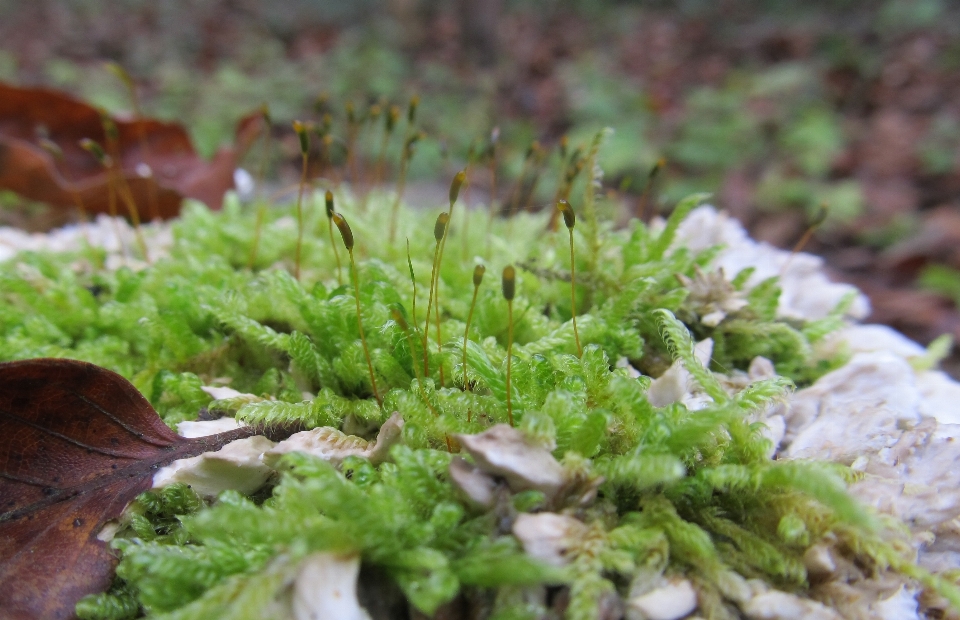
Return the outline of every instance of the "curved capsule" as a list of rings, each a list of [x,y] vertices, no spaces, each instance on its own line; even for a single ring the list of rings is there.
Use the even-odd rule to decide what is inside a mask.
[[[407,112],[407,120],[411,125],[415,122],[416,118],[417,109],[420,101],[419,96],[415,95],[410,100]]]
[[[566,199],[560,199],[557,203],[556,208],[560,211],[563,216],[564,222],[568,229],[574,229],[576,222],[576,215]]]
[[[409,330],[409,326],[405,316],[402,309],[397,305],[392,305],[390,308],[391,315],[394,320],[400,327],[405,332]]]
[[[354,246],[354,237],[351,228],[345,219],[341,214],[334,212],[332,216],[332,220],[339,230],[343,240],[343,242],[347,250],[351,252]]]
[[[101,109],[100,111],[101,117],[101,121],[107,141],[111,143],[119,141],[119,130],[116,124],[106,111]]]
[[[292,124],[294,130],[298,136],[302,155],[305,154],[309,151],[309,141],[306,127],[302,122],[294,120]]]
[[[483,264],[479,264],[475,266],[473,274],[473,283],[476,288],[480,286],[484,276],[486,268]]]
[[[390,134],[393,132],[396,123],[399,118],[400,114],[400,110],[397,106],[393,105],[389,109],[387,114],[385,118],[385,128],[387,133]]]
[[[826,203],[822,203],[819,207],[817,212],[814,217],[811,221],[810,228],[816,228],[822,225],[829,215],[829,207]]]
[[[451,184],[449,194],[449,199],[451,206],[455,203],[458,198],[463,183],[465,182],[466,174],[465,170],[460,170],[455,176]]]
[[[325,194],[325,201],[326,211],[328,219],[332,219],[335,212],[334,209],[334,197],[332,191],[327,190]]]
[[[502,272],[502,291],[504,298],[508,301],[513,301],[515,294],[515,268],[511,265],[507,265]]]
[[[438,216],[435,224],[434,235],[437,242],[441,241],[446,231],[450,216],[448,212],[441,212]]]
[[[84,138],[79,141],[79,146],[90,153],[102,165],[107,166],[110,164],[110,160],[103,149],[100,144],[93,140],[88,138]]]

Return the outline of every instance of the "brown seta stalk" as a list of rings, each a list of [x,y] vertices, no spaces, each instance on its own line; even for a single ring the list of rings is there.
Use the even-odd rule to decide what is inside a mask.
[[[131,99],[134,115],[134,120],[137,121],[138,135],[141,152],[140,158],[144,173],[140,175],[149,178],[151,182],[147,184],[151,219],[155,220],[160,218],[157,194],[157,186],[153,178],[153,171],[144,159],[149,159],[149,151],[145,131],[142,109],[134,80],[126,70],[117,62],[107,62],[107,69],[116,75],[125,86]],[[138,166],[138,174],[141,170]]]
[[[407,237],[406,242],[407,260],[410,278],[413,291],[412,296],[412,315],[415,326],[417,323],[416,305],[417,301],[417,288],[415,275],[412,263],[409,239]]]
[[[417,133],[409,136],[405,139],[402,151],[395,198],[392,206],[392,210],[389,239],[389,243],[392,245],[395,239],[399,213],[399,209],[405,189],[409,162],[413,155],[415,144],[422,138],[421,134]]]
[[[293,128],[299,139],[302,158],[302,166],[297,203],[297,210],[298,232],[295,259],[295,279],[300,280],[303,231],[303,212],[302,205],[304,189],[306,184],[308,168],[309,146],[309,139],[306,127],[299,121],[293,121]]]
[[[440,270],[446,241],[449,231],[449,226],[445,226],[441,237],[437,259],[434,280],[434,307],[436,323],[436,332],[438,355],[442,350],[440,323],[439,286]],[[458,198],[459,193],[466,178],[465,170],[462,170],[455,175],[450,187],[449,194],[449,199],[448,222],[452,217],[453,208]],[[444,384],[444,374],[442,362],[440,363],[440,382],[441,388]],[[429,322],[429,311],[428,313],[428,324]]]
[[[571,275],[571,310],[573,327],[578,357],[582,357],[582,349],[577,326],[576,305],[576,295],[575,264],[573,232],[576,222],[576,217],[572,208],[566,200],[562,199],[557,202],[556,208],[560,211],[562,215],[569,234],[570,263]]]
[[[109,166],[108,171],[112,182],[116,184],[117,193],[124,202],[126,206],[133,225],[137,242],[145,261],[150,262],[147,246],[141,230],[139,213],[128,184],[123,174],[122,163],[119,154],[119,130],[116,124],[105,111],[101,109],[100,113],[106,141]]]
[[[118,218],[116,204],[117,195],[116,188],[111,172],[112,164],[109,157],[98,143],[88,138],[80,139],[79,145],[93,156],[105,170],[108,176],[108,208],[114,227],[115,233],[123,260],[125,265],[128,262],[127,251],[120,228]]]
[[[338,286],[342,286],[342,272],[341,263],[338,250],[334,242],[333,231],[333,217],[335,212],[334,207],[334,197],[332,191],[327,190],[325,194],[325,202],[326,212],[328,219],[328,228],[331,246],[335,256],[337,267],[337,272]]]
[[[780,271],[781,278],[787,270],[794,256],[800,252],[810,240],[818,228],[822,225],[829,215],[829,205],[822,203],[807,229],[795,245]]]
[[[513,301],[515,294],[515,270],[512,265],[508,265],[502,272],[502,293],[508,305],[508,339],[507,354],[506,385],[506,399],[509,423],[512,428],[514,426],[514,422],[512,410],[512,396],[511,377],[512,357],[513,335]]]
[[[434,287],[436,280],[437,267],[441,241],[444,237],[449,221],[449,212],[440,212],[435,223],[434,234],[436,242],[432,264],[427,312],[425,320],[425,328],[423,334],[423,351],[424,375],[429,377],[428,338],[434,294]]]
[[[354,284],[358,327],[362,346],[367,363],[371,385],[378,406],[382,407],[383,403],[377,387],[372,361],[366,340],[362,322],[360,300],[359,279],[353,250],[354,246],[354,238],[350,226],[341,214],[334,212],[332,220],[338,228],[349,255],[352,275]]]
[[[81,197],[73,182],[68,178],[65,172],[60,172],[70,184],[69,191],[74,202],[79,211],[85,240],[88,246],[92,245],[89,230],[90,216],[86,209]],[[56,143],[45,136],[41,136],[38,140],[40,147],[51,155],[55,161],[62,164],[64,161],[64,155],[62,149]]]
[[[574,150],[569,159],[564,165],[561,174],[555,196],[555,200],[568,199],[575,181],[580,172],[583,168],[585,161],[582,155],[582,146]],[[561,212],[554,210],[551,214],[548,226],[549,231],[557,231],[560,213]],[[566,145],[562,145],[563,149],[566,150]]]
[[[467,343],[469,336],[469,332],[474,312],[479,290],[486,268],[483,264],[479,264],[474,267],[473,279],[474,289],[466,323],[464,334],[463,347],[462,366],[463,372],[462,387],[464,391],[470,391],[467,375]],[[471,413],[472,412],[468,411],[468,422],[470,421]]]

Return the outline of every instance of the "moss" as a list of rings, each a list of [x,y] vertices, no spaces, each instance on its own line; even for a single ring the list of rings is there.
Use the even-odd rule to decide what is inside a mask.
[[[801,592],[808,582],[800,558],[807,547],[833,531],[880,566],[898,557],[877,532],[873,517],[849,498],[836,467],[768,460],[769,444],[750,416],[830,367],[811,360],[811,344],[839,325],[843,307],[828,319],[803,325],[776,319],[779,286],[774,278],[748,292],[748,307],[711,328],[700,323],[677,274],[692,278],[713,254],[670,249],[678,224],[703,196],[683,200],[659,233],[636,221],[618,231],[598,216],[593,204],[573,236],[577,263],[577,316],[583,352],[579,358],[571,318],[567,234],[546,234],[547,216],[521,214],[513,222],[497,221],[487,239],[487,214],[477,210],[457,215],[448,239],[453,249],[438,268],[442,347],[422,347],[425,316],[414,316],[412,272],[419,275],[416,308],[425,308],[433,246],[432,214],[405,208],[400,214],[397,239],[410,238],[410,263],[404,243],[386,243],[384,225],[392,197],[374,194],[363,211],[345,194],[337,198],[355,233],[360,303],[375,380],[385,406],[378,407],[359,336],[353,287],[338,285],[336,257],[321,213],[306,208],[300,280],[291,276],[297,229],[288,225],[291,206],[268,210],[254,270],[246,267],[257,217],[231,199],[219,214],[192,203],[177,223],[170,254],[139,272],[102,270],[103,255],[91,249],[78,255],[24,254],[0,266],[0,360],[52,355],[86,359],[132,379],[169,425],[194,416],[212,401],[199,386],[220,383],[255,396],[215,402],[212,407],[257,424],[297,422],[307,427],[349,425],[371,435],[394,409],[404,416],[403,441],[379,467],[353,456],[340,469],[300,453],[282,458],[280,481],[261,503],[228,491],[209,507],[182,488],[141,496],[114,545],[121,553],[118,585],[109,593],[85,599],[78,608],[85,618],[125,618],[138,611],[169,618],[245,617],[259,613],[288,582],[299,558],[318,550],[352,552],[391,575],[412,605],[429,615],[462,592],[488,591],[496,617],[526,617],[540,609],[517,589],[532,583],[569,587],[568,618],[596,618],[603,597],[628,594],[631,581],[656,569],[687,572],[705,593],[723,591],[722,579],[731,568]],[[501,526],[502,512],[537,510],[545,504],[542,493],[517,494],[507,505],[483,512],[465,503],[448,477],[452,434],[477,432],[508,419],[506,371],[507,307],[491,278],[479,291],[466,350],[468,391],[462,390],[463,333],[474,290],[472,274],[478,260],[494,273],[510,262],[522,267],[517,272],[511,398],[515,423],[537,444],[550,446],[573,478],[600,488],[586,506],[565,499],[590,530],[562,570],[529,559]],[[615,363],[623,357],[650,371],[679,359],[707,396],[707,406],[695,412],[678,403],[656,408],[647,398],[650,376],[633,377]],[[783,375],[731,394],[713,369],[744,369],[755,355],[766,355]],[[709,369],[694,356],[694,337],[713,336],[717,351]],[[900,560],[896,566],[925,583],[943,584]]]

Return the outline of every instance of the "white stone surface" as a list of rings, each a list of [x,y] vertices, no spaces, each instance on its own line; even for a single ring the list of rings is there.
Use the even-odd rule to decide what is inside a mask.
[[[703,393],[694,379],[678,359],[659,377],[652,381],[646,396],[651,404],[657,407],[663,407],[679,401],[691,410],[699,410],[712,403],[710,397]],[[713,340],[708,338],[696,344],[694,351],[696,357],[702,365],[709,366],[713,348]]]
[[[791,594],[775,590],[771,590],[755,597],[740,606],[744,613],[750,620],[843,620],[842,616],[820,603],[809,599],[804,599]]]
[[[535,490],[542,491],[548,501],[557,494],[566,481],[566,477],[564,469],[548,450],[527,440],[522,432],[505,424],[498,424],[481,433],[472,435],[456,435],[457,439],[479,468],[486,473],[503,477],[512,491]]]
[[[218,451],[205,453],[195,457],[178,460],[158,470],[153,479],[153,487],[158,488],[181,482],[188,484],[200,495],[214,497],[224,490],[231,489],[248,494],[254,492],[262,486],[274,471],[263,463],[261,459],[262,454],[274,446],[274,442],[262,436],[253,436],[228,443]]]
[[[905,359],[890,353],[858,353],[844,366],[822,377],[812,386],[793,394],[787,415],[786,448],[781,455],[790,458],[815,458],[850,463],[866,451],[876,452],[894,445],[901,434],[900,429],[920,423],[920,394],[913,379],[913,370]]]
[[[242,393],[232,388],[223,386],[201,386],[201,390],[216,400],[221,400],[243,396],[253,396],[251,395]]]
[[[29,233],[12,227],[0,227],[0,262],[11,259],[20,251],[41,251],[62,252],[82,250],[87,244],[107,250],[107,267],[114,269],[124,266],[140,269],[147,264],[132,257],[139,252],[134,229],[122,218],[114,218],[99,214],[93,221],[69,225],[43,233]],[[141,231],[145,239],[151,261],[166,255],[173,242],[172,229],[169,222],[152,222],[142,224]]]
[[[698,600],[696,592],[689,581],[685,579],[673,579],[643,595],[631,598],[627,603],[629,607],[641,613],[646,620],[678,620],[693,612],[698,607]]]
[[[844,350],[852,354],[872,352],[888,352],[908,360],[913,358],[922,356],[926,353],[926,349],[888,326],[873,324],[850,324],[826,336],[823,342],[818,348],[818,353],[824,357],[829,357]]]
[[[515,520],[512,529],[513,533],[521,543],[526,554],[553,566],[565,566],[570,560],[569,553],[583,537],[588,528],[580,521],[570,516],[552,513],[522,513]]]
[[[916,386],[920,393],[920,401],[919,408],[921,415],[936,418],[940,424],[960,424],[960,384],[941,371],[930,370],[916,373],[915,378]]]
[[[362,456],[375,465],[382,463],[388,458],[389,449],[400,440],[404,420],[396,411],[381,427],[375,442],[369,442],[359,437],[348,435],[332,427],[323,427],[296,433],[263,454],[263,462],[272,467],[285,454],[293,452],[302,452],[316,456],[337,465],[349,456]]]
[[[231,417],[222,417],[216,420],[198,421],[184,421],[177,424],[177,430],[178,434],[186,438],[194,438],[213,435],[238,429],[247,425],[246,424]]]
[[[339,555],[327,552],[313,553],[303,560],[295,581],[292,606],[294,620],[370,620],[370,616],[364,608],[360,606],[356,593],[357,579],[360,567],[360,557],[356,555]]]
[[[738,221],[711,206],[702,206],[693,210],[679,227],[675,244],[697,251],[720,245],[725,246],[710,266],[723,269],[731,278],[747,267],[754,267],[755,271],[747,283],[747,289],[770,277],[780,276],[782,291],[778,312],[784,318],[818,319],[827,316],[848,293],[855,292],[857,296],[849,312],[850,317],[861,319],[869,315],[869,300],[852,285],[831,282],[823,272],[823,258],[802,252],[794,254],[751,239]]]
[[[455,457],[450,460],[449,473],[452,481],[469,501],[478,507],[488,509],[494,506],[496,498],[497,483],[493,477],[483,472],[477,467],[469,463],[461,457]]]
[[[870,610],[877,620],[919,620],[917,596],[918,591],[901,586],[894,594],[887,598],[879,600],[870,605]]]

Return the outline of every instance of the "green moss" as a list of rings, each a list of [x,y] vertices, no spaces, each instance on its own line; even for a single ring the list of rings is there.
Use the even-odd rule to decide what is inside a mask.
[[[763,282],[748,294],[749,305],[714,328],[701,324],[676,275],[691,277],[713,254],[670,249],[679,223],[704,196],[683,200],[659,233],[636,221],[618,231],[597,215],[605,205],[591,203],[574,235],[578,266],[578,321],[584,354],[578,358],[572,329],[566,235],[545,234],[546,216],[522,214],[512,222],[497,221],[488,240],[486,212],[457,209],[440,275],[441,347],[433,330],[423,351],[424,316],[413,316],[411,269],[418,275],[418,315],[426,305],[433,245],[432,211],[403,210],[397,238],[410,240],[410,266],[404,243],[386,244],[383,222],[393,199],[375,193],[362,213],[346,194],[337,198],[356,234],[361,310],[383,408],[377,408],[359,337],[352,287],[338,286],[336,262],[322,213],[307,208],[301,281],[290,276],[297,230],[288,225],[291,207],[268,210],[255,270],[246,269],[256,216],[231,199],[219,214],[190,203],[177,223],[170,253],[140,272],[102,270],[103,254],[92,250],[75,255],[24,254],[0,266],[0,360],[46,355],[87,359],[129,377],[171,426],[207,406],[256,424],[296,422],[308,427],[347,425],[370,437],[394,409],[406,420],[401,443],[379,467],[353,456],[338,469],[303,453],[284,456],[279,483],[256,500],[228,491],[210,506],[179,486],[140,497],[114,545],[122,553],[117,587],[78,606],[84,618],[124,618],[142,608],[150,617],[183,618],[256,616],[289,581],[299,559],[319,549],[355,553],[390,574],[413,606],[429,614],[465,589],[491,591],[494,617],[526,617],[540,612],[517,589],[530,584],[567,584],[570,618],[596,618],[600,599],[614,591],[625,596],[633,579],[666,570],[690,573],[704,593],[721,592],[724,576],[731,568],[798,591],[807,587],[801,555],[830,531],[870,557],[894,557],[890,545],[880,540],[872,517],[848,497],[836,467],[768,460],[769,443],[750,416],[830,367],[812,362],[812,344],[840,324],[845,304],[823,322],[785,323],[774,316],[780,292],[776,279]],[[495,274],[507,263],[519,265],[511,396],[516,424],[535,442],[549,447],[579,483],[600,485],[598,495],[583,508],[570,503],[590,530],[563,570],[531,560],[501,526],[502,512],[531,511],[545,506],[542,493],[518,494],[493,511],[480,511],[464,502],[448,477],[450,437],[507,422],[505,373],[507,308],[491,278],[481,287],[467,348],[469,392],[461,389],[463,332],[473,290],[472,267],[480,259]],[[616,363],[625,358],[654,375],[679,359],[706,394],[707,406],[695,412],[678,403],[656,408],[647,399],[650,376],[633,377]],[[731,393],[715,370],[745,369],[755,355],[768,356],[783,376]],[[199,387],[223,383],[252,396],[213,402]],[[709,369],[694,356],[694,338],[713,337],[717,347]],[[399,309],[411,328],[409,339],[391,311]]]

